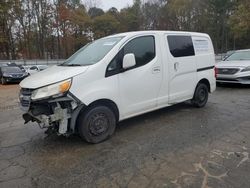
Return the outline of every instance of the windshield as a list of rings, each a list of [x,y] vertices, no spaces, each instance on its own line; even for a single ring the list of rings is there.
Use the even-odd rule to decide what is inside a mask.
[[[2,71],[4,72],[11,73],[22,73],[22,70],[18,67],[2,67]]]
[[[105,57],[108,52],[123,38],[121,37],[113,37],[109,38],[103,38],[95,41],[85,46],[79,50],[68,59],[65,63],[61,64],[63,66],[77,65],[79,66],[90,65],[94,64],[98,62]]]
[[[227,61],[235,61],[239,60],[237,61],[242,60],[250,60],[250,51],[237,51],[239,52],[235,52],[224,60]]]

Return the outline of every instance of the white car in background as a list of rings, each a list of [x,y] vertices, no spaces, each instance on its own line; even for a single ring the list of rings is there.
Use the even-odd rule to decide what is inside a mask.
[[[49,67],[46,65],[36,65],[32,66],[26,70],[30,75],[41,71],[46,69]]]
[[[222,61],[220,62],[216,65],[217,77],[217,83],[233,83],[246,84],[250,84],[250,49],[246,49],[248,50],[240,50],[236,51]]]

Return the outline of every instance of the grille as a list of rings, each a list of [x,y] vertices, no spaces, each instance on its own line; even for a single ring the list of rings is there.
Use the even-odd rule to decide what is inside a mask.
[[[218,68],[218,74],[222,74],[231,75],[235,74],[241,69],[235,68]]]
[[[25,107],[29,107],[30,103],[28,100],[22,100],[21,103],[22,106]]]
[[[19,78],[23,76],[23,74],[13,74],[12,76],[15,78]]]
[[[31,100],[31,95],[33,90],[31,89],[22,88],[20,92],[20,93],[19,97],[20,101],[22,107],[29,108]]]

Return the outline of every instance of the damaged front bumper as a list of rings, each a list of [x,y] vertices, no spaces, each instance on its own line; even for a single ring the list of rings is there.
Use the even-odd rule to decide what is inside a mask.
[[[81,103],[78,99],[69,92],[59,97],[52,97],[35,101],[31,100],[32,89],[21,89],[19,97],[21,109],[26,112],[23,115],[23,119],[25,120],[25,124],[31,121],[33,122],[37,122],[41,128],[51,128],[57,131],[58,134],[62,135],[66,135],[71,134],[76,132],[76,126],[75,126],[78,115],[85,105]]]

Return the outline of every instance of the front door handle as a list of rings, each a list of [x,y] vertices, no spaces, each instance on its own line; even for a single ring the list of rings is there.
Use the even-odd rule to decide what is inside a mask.
[[[152,73],[155,74],[160,72],[161,71],[160,66],[156,66],[158,67],[154,67],[152,70]]]

